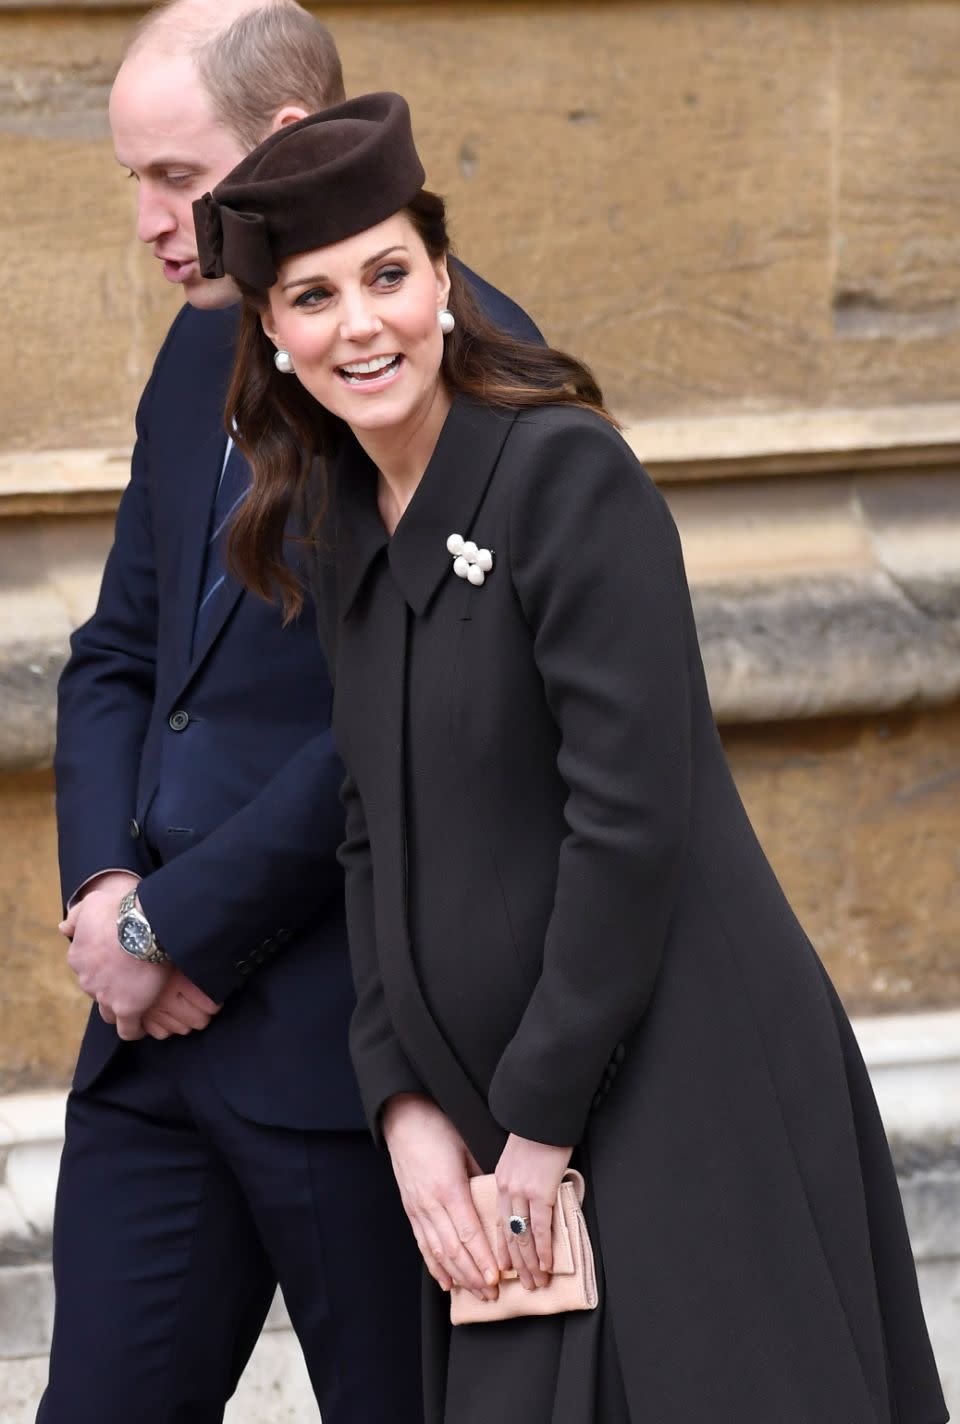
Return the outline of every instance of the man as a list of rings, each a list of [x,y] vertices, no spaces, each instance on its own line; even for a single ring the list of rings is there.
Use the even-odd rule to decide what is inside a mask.
[[[235,290],[199,273],[190,205],[270,131],[343,97],[339,60],[329,32],[291,0],[178,0],[152,13],[134,37],[111,94],[110,114],[117,156],[138,184],[138,232],[188,299],[161,350],[138,411],[136,451],[95,616],[76,634],[61,685],[57,777],[61,867],[71,965],[94,1003],[70,1096],[54,1238],[57,1299],[50,1380],[38,1417],[42,1424],[168,1423],[220,1421],[280,1281],[326,1424],[415,1424],[419,1420],[418,1259],[387,1163],[366,1133],[348,1056],[347,1025],[353,1003],[335,851],[341,837],[340,768],[329,735],[330,687],[310,608],[284,630],[278,610],[243,592],[226,571],[223,539],[246,486],[247,470],[223,431],[222,414],[236,328]],[[492,317],[521,336],[538,336],[525,314],[478,279],[472,280]]]

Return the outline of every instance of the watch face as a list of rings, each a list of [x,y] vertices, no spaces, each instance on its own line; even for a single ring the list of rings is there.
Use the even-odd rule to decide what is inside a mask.
[[[118,927],[118,938],[125,951],[137,957],[143,957],[151,951],[152,945],[152,933],[144,922],[133,916],[127,916],[122,919]]]

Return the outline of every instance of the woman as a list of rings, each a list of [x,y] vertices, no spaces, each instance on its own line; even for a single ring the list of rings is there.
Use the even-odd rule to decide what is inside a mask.
[[[531,1291],[549,1279],[551,1206],[572,1153],[588,1179],[588,1218],[605,1285],[598,1311],[449,1329],[440,1290],[428,1288],[427,1389],[431,1421],[536,1424],[934,1424],[947,1418],[925,1330],[894,1174],[865,1071],[843,1011],[756,842],[725,763],[708,700],[677,536],[665,504],[613,427],[591,375],[572,358],[499,338],[450,270],[442,202],[425,192],[403,100],[385,94],[352,101],[273,136],[197,207],[205,270],[235,275],[247,301],[228,413],[256,475],[234,532],[234,560],[253,588],[295,610],[300,591],[284,560],[284,529],[304,493],[320,512],[328,647],[336,679],[335,731],[345,762],[347,900],[358,1000],[351,1038],[372,1129],[384,1137],[427,1269],[441,1288],[457,1281],[488,1299],[511,1260]],[[496,1171],[502,1217],[521,1216],[530,1228],[486,1248],[470,1205],[467,1175]]]

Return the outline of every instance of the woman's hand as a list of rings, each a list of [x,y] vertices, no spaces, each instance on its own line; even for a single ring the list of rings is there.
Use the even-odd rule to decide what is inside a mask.
[[[572,1156],[573,1147],[558,1147],[529,1140],[510,1134],[496,1170],[496,1179],[499,1191],[501,1241],[498,1237],[499,1264],[502,1271],[514,1267],[525,1289],[529,1290],[546,1285],[553,1268],[552,1243],[552,1218],[560,1184]],[[512,1234],[507,1223],[513,1214],[529,1221],[528,1230],[520,1236]]]
[[[490,1302],[498,1297],[499,1269],[475,1210],[467,1180],[480,1170],[457,1130],[431,1099],[417,1094],[398,1094],[389,1100],[382,1116],[382,1126],[403,1203],[428,1270],[444,1291],[454,1283],[468,1288],[479,1298]]]

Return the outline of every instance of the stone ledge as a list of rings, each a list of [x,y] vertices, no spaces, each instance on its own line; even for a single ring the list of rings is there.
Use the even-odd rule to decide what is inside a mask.
[[[698,480],[886,469],[916,469],[960,464],[960,402],[853,409],[833,408],[627,422],[623,432],[637,455],[660,483]]]
[[[773,413],[624,421],[624,436],[657,481],[665,485],[695,481],[898,469],[904,471],[960,466],[960,402],[856,409],[788,410]],[[119,448],[70,448],[0,453],[0,517],[45,514],[73,515],[114,510],[129,476],[130,450]]]
[[[0,454],[0,516],[24,516],[36,514],[80,515],[91,513],[108,513],[115,510],[130,473],[130,451],[119,449],[64,449],[38,452],[29,451]]]
[[[960,698],[960,471],[919,469],[911,473],[875,473],[673,484],[667,492],[682,538],[714,711],[723,724],[862,714],[945,704]],[[67,519],[50,515],[0,520],[0,771],[48,767],[53,751],[56,684],[71,630],[92,611],[111,534],[109,517]],[[98,478],[116,481],[119,469],[107,462],[108,475],[80,471],[76,476],[89,490]]]
[[[869,1071],[886,1130],[894,1143],[898,1172],[902,1176],[947,1169],[960,1177],[960,1010],[855,1019],[854,1028]]]

